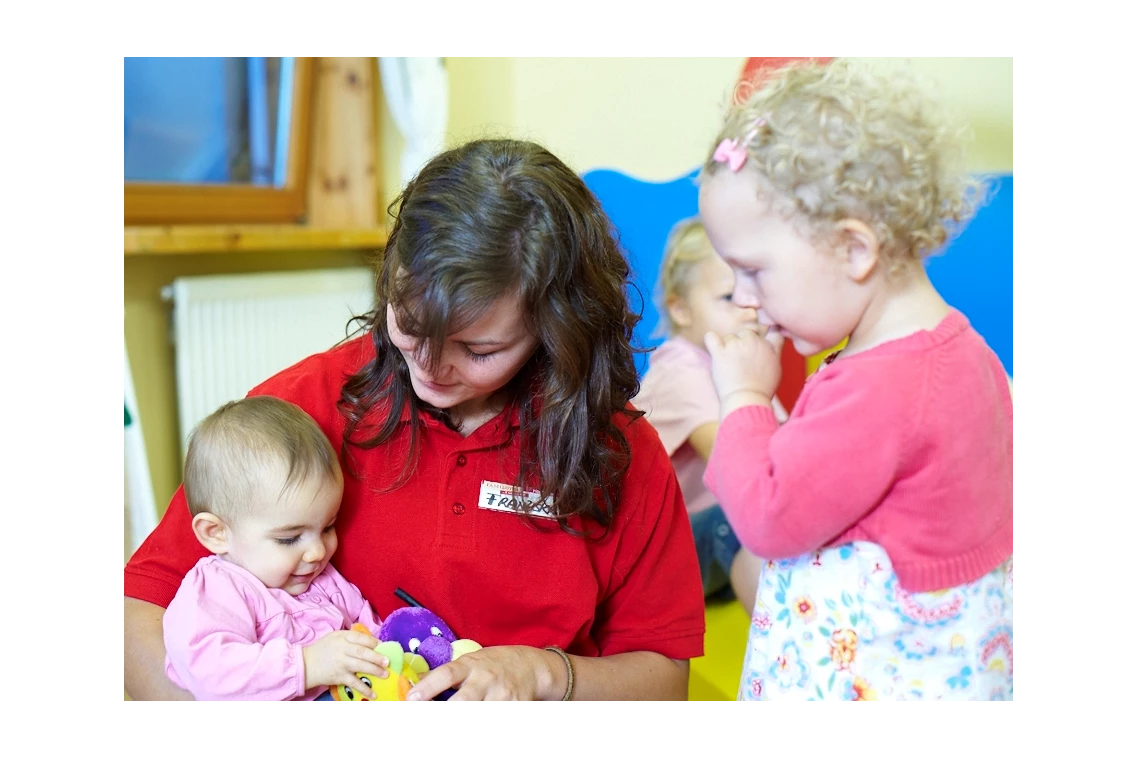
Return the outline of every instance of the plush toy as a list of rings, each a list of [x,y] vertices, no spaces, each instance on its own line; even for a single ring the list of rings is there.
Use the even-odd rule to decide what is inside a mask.
[[[388,679],[376,680],[369,676],[358,674],[377,695],[377,700],[404,700],[411,687],[429,670],[433,670],[467,653],[480,649],[480,645],[472,640],[458,638],[440,617],[427,609],[416,604],[393,612],[383,621],[379,635],[380,641],[375,650],[390,660]],[[355,691],[341,685],[332,689],[333,700],[367,701]],[[445,700],[455,693],[450,689],[440,694],[436,699]],[[371,633],[360,625],[353,625],[353,629]]]
[[[438,615],[418,605],[396,610],[385,619],[380,630],[380,641],[398,641],[403,650],[422,656],[432,671],[466,653],[482,648],[478,643],[468,639],[459,639]],[[437,700],[448,700],[456,690],[448,689],[436,697]]]
[[[377,701],[404,701],[412,686],[418,683],[420,676],[430,670],[424,658],[411,652],[405,652],[397,641],[382,641],[373,649],[389,659],[388,678],[379,679],[357,672],[358,677],[374,691]],[[363,701],[368,700],[352,689],[343,685],[338,685],[331,690],[332,699],[338,701]],[[370,634],[369,630],[361,624],[352,624],[352,630]]]
[[[395,641],[399,643],[404,651],[417,654],[425,658],[430,669],[434,669],[456,658],[454,646],[458,638],[445,622],[436,614],[424,607],[408,607],[395,610],[384,620],[379,633],[379,640],[383,642]]]

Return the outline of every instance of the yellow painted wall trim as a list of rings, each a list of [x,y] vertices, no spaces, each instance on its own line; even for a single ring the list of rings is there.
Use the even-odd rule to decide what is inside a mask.
[[[225,225],[221,226],[184,226],[124,227],[124,255],[249,252],[289,250],[378,250],[386,244],[387,232],[380,228],[340,229],[311,227],[294,225]]]

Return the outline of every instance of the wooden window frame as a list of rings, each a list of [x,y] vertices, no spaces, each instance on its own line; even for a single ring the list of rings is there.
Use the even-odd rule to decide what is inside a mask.
[[[290,123],[286,178],[283,188],[233,184],[196,184],[124,182],[124,226],[180,224],[295,223],[302,222],[307,210],[308,170],[314,59],[310,57],[296,57],[294,63],[291,119]]]

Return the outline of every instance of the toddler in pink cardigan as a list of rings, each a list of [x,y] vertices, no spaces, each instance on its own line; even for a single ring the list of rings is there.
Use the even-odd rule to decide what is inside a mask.
[[[226,404],[204,420],[192,434],[185,465],[184,488],[197,540],[213,555],[203,557],[186,576],[163,618],[167,676],[200,700],[314,700],[324,695],[330,686],[344,684],[373,699],[373,692],[356,673],[385,677],[388,661],[374,651],[381,621],[359,591],[329,563],[337,547],[336,524],[343,488],[342,472],[331,444],[314,420],[297,406],[271,396],[257,396]],[[348,629],[356,621],[371,629],[370,635]]]
[[[735,272],[734,304],[755,308],[768,333],[707,334],[722,419],[704,478],[744,547],[764,559],[739,690],[740,699],[1010,699],[1012,694],[1012,400],[1001,362],[963,315],[942,300],[922,264],[966,219],[982,187],[965,173],[954,134],[917,89],[899,76],[881,77],[839,60],[825,66],[798,64],[782,70],[727,117],[701,175],[699,211],[714,249]],[[809,356],[848,342],[807,382],[787,422],[779,426],[771,405],[781,368],[772,340],[790,339],[799,353]]]

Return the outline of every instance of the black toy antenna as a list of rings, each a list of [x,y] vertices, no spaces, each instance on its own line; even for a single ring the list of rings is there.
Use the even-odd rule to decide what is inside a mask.
[[[395,588],[394,594],[409,605],[413,607],[424,607],[401,588]]]

